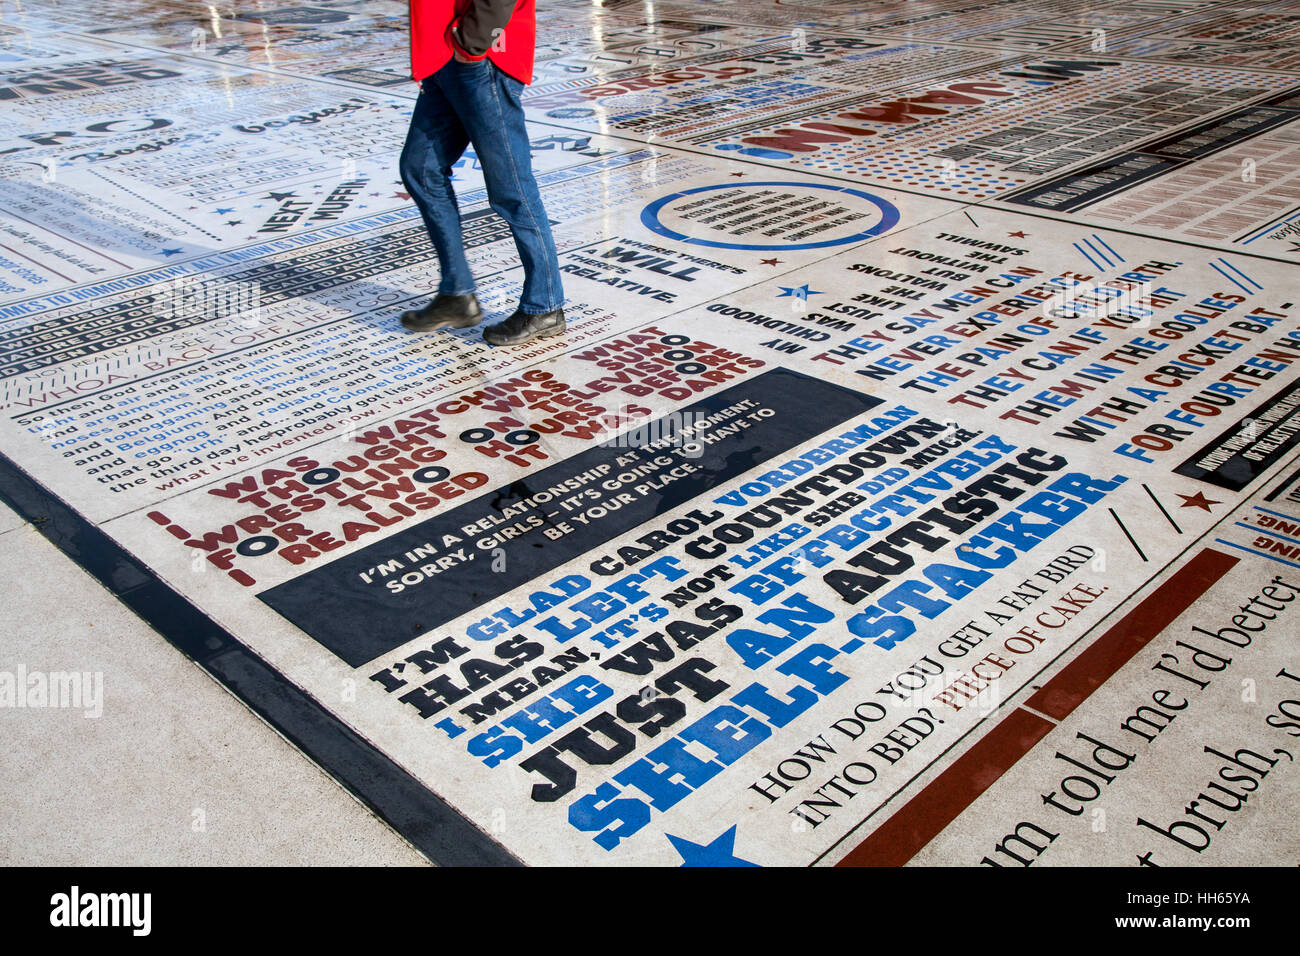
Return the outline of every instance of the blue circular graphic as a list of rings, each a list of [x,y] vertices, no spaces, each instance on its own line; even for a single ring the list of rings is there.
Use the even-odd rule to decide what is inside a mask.
[[[680,242],[715,248],[764,251],[814,249],[840,245],[861,241],[885,233],[899,222],[900,214],[897,208],[886,200],[866,192],[848,187],[817,183],[768,181],[764,182],[728,183],[692,188],[657,199],[645,207],[641,216],[642,223],[654,233]],[[750,244],[725,242],[692,237],[665,226],[658,218],[661,210],[672,201],[707,191],[755,187],[774,187],[820,189],[847,194],[864,200],[879,210],[881,219],[872,227],[856,234],[835,239],[804,243]]]

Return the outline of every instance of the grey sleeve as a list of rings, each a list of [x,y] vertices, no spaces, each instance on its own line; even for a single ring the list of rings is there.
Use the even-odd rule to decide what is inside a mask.
[[[462,48],[473,57],[482,56],[490,49],[500,32],[504,30],[514,12],[518,0],[474,0],[459,20],[455,38]]]

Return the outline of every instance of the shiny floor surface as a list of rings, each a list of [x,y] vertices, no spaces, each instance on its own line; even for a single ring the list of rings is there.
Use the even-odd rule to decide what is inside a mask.
[[[534,163],[565,276],[567,331],[512,350],[487,346],[479,328],[411,334],[397,317],[437,289],[438,265],[396,164],[417,90],[408,75],[407,5],[391,0],[220,3],[0,1],[0,497],[15,510],[0,531],[0,557],[44,586],[8,606],[0,658],[0,717],[35,793],[6,827],[57,845],[50,819],[91,812],[36,766],[41,749],[73,763],[116,707],[143,737],[174,733],[179,679],[227,689],[390,827],[335,828],[369,862],[432,862],[552,865],[1295,865],[1300,610],[1300,14],[1293,3],[1230,0],[683,2],[540,0],[536,73],[524,96]],[[509,229],[491,209],[473,148],[453,167],[467,247],[489,323],[514,310],[523,277]],[[141,832],[202,822],[193,811],[259,788],[190,760],[160,779],[178,798],[126,808]],[[78,584],[34,528],[204,671],[197,672],[112,603],[75,604]],[[309,769],[281,740],[239,734],[222,767],[264,759]],[[84,834],[54,847],[48,860],[111,862]],[[131,667],[126,634],[173,654],[171,667]],[[302,833],[270,826],[272,854],[292,863]],[[332,797],[297,770],[290,792],[314,808]]]

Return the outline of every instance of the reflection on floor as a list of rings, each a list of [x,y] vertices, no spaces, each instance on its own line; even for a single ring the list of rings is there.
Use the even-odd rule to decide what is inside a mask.
[[[434,862],[625,865],[1294,865],[1296,772],[1282,754],[1297,729],[1296,597],[1300,590],[1300,291],[1300,26],[1283,1],[1099,0],[1085,12],[1052,0],[985,5],[877,0],[540,3],[537,75],[525,94],[534,158],[566,279],[568,333],[513,350],[490,349],[475,328],[413,336],[396,316],[437,287],[437,263],[395,166],[417,87],[407,78],[407,6],[394,0],[324,0],[300,6],[107,0],[92,7],[0,0],[0,497]],[[5,720],[35,742],[44,709],[80,707],[102,679],[104,714],[133,698],[129,661],[96,655],[89,626],[9,648],[0,668]],[[522,270],[470,150],[454,171],[484,308],[501,317],[518,302]]]

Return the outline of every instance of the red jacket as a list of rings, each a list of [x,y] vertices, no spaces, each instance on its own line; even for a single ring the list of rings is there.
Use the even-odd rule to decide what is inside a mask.
[[[536,28],[535,0],[409,0],[410,16],[412,76],[419,81],[438,71],[453,57],[453,45],[472,59],[488,59],[509,75],[526,84],[532,83]]]

